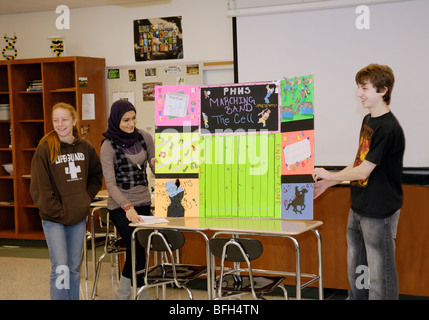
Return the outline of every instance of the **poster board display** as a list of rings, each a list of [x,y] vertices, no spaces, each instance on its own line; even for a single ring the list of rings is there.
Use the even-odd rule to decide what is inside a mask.
[[[281,100],[294,101],[297,106],[313,105],[312,76],[292,78],[299,86],[288,87],[292,82],[282,81],[209,86],[156,86],[155,111],[158,117],[155,142],[155,150],[157,159],[156,170],[156,186],[155,207],[160,207],[160,215],[173,216],[173,206],[181,216],[222,217],[255,217],[301,219],[313,219],[313,183],[312,174],[314,163],[314,129],[313,114],[309,117],[298,117],[284,121],[280,120]],[[262,118],[261,111],[269,111],[268,118]],[[184,201],[185,194],[190,194]]]

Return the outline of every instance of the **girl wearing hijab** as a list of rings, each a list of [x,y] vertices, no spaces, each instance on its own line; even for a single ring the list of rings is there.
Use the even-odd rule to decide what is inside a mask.
[[[131,292],[132,267],[131,262],[131,236],[134,229],[128,225],[132,222],[138,222],[142,220],[138,215],[150,215],[151,198],[146,171],[147,164],[149,163],[153,173],[155,164],[154,151],[154,142],[152,136],[146,131],[136,128],[136,110],[132,103],[124,100],[118,100],[112,104],[108,121],[108,130],[103,134],[106,138],[102,143],[100,153],[103,172],[108,193],[107,207],[112,221],[125,242],[127,248],[125,262],[117,293],[117,300],[129,299]],[[136,241],[136,271],[144,270],[145,265],[145,250]],[[143,286],[143,277],[137,277],[137,287]]]

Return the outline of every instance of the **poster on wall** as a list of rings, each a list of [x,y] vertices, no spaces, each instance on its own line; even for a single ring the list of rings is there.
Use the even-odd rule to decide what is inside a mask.
[[[142,89],[143,101],[154,101],[155,99],[155,88],[156,86],[160,86],[163,84],[160,82],[153,82],[151,83],[142,83]]]
[[[201,102],[200,131],[202,135],[207,134],[217,134],[238,132],[279,132],[278,91],[278,87],[275,81],[262,83],[246,83],[218,86],[201,86]]]
[[[173,16],[175,17],[152,18],[148,19],[134,20],[134,43],[135,61],[141,61],[161,60],[170,59],[183,59],[183,49],[182,20],[182,16]]]

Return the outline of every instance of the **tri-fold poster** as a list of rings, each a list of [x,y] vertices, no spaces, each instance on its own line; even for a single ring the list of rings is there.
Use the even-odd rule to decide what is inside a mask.
[[[298,219],[313,219],[313,180],[311,175],[314,164],[314,85],[312,74],[277,81],[203,86],[155,86],[155,151],[156,155],[155,180],[155,199],[156,215],[172,217],[256,217]]]

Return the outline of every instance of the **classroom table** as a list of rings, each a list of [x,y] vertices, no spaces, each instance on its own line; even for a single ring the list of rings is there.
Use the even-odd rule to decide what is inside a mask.
[[[108,197],[107,193],[100,191],[97,195],[95,199],[99,199],[99,201],[95,201],[90,204],[90,206],[92,209],[90,214],[91,226],[91,236],[90,234],[91,242],[91,249],[93,265],[93,274],[95,279],[96,269],[96,261],[95,232],[95,226],[94,215],[96,211],[103,208],[107,208],[107,197]],[[87,273],[87,267],[86,262],[87,264],[86,254],[87,250],[86,245],[86,240],[85,238],[84,245],[84,249],[85,271],[85,276],[86,280],[88,278]]]
[[[296,268],[295,272],[278,271],[268,270],[254,270],[272,273],[290,275],[296,276],[296,299],[301,300],[301,289],[318,280],[319,288],[319,300],[323,299],[322,257],[321,238],[317,228],[323,224],[321,221],[307,220],[299,220],[256,218],[241,218],[237,217],[231,218],[209,217],[211,218],[197,217],[185,217],[177,218],[165,217],[168,222],[153,224],[138,224],[132,223],[129,225],[135,227],[131,240],[132,250],[133,283],[136,284],[135,273],[135,244],[136,238],[135,234],[142,229],[154,229],[158,230],[169,229],[174,229],[186,232],[195,232],[201,234],[204,238],[206,243],[207,279],[207,289],[208,299],[212,299],[214,295],[214,261],[211,256],[209,248],[209,239],[205,232],[210,231],[215,231],[214,238],[221,234],[262,236],[279,237],[290,239],[295,246],[296,264]],[[318,274],[301,273],[301,257],[300,246],[296,236],[304,233],[311,230],[317,239]],[[301,277],[309,277],[310,279],[307,283],[301,284]],[[133,286],[133,298],[136,298],[137,287]]]

